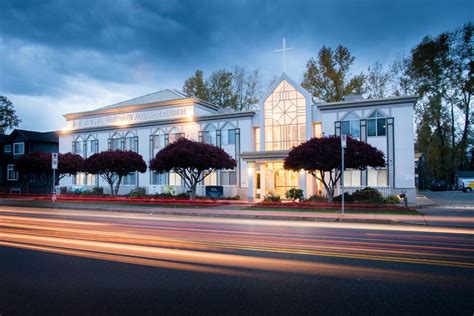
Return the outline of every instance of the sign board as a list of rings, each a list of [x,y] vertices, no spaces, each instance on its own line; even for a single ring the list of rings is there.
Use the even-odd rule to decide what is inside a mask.
[[[73,129],[93,128],[105,126],[124,126],[132,124],[161,120],[165,120],[181,118],[191,118],[194,114],[194,110],[193,106],[181,106],[183,107],[167,108],[154,110],[130,112],[121,114],[113,114],[83,118],[68,121],[68,128]]]
[[[58,153],[52,153],[52,169],[58,169]]]
[[[347,136],[345,135],[341,135],[341,146],[342,148],[346,148],[347,146]]]
[[[206,186],[206,196],[211,197],[222,197],[223,195],[223,186]]]

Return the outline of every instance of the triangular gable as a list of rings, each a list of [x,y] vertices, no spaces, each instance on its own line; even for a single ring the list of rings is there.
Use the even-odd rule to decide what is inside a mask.
[[[283,72],[280,76],[272,85],[260,100],[260,108],[263,109],[262,105],[265,101],[274,91],[281,83],[282,81],[286,81],[299,92],[306,98],[311,101],[311,94],[292,79],[285,73]]]

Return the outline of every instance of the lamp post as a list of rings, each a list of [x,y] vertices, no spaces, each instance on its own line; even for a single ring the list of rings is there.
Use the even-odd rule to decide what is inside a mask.
[[[341,202],[342,214],[344,214],[344,151],[347,146],[347,140],[346,135],[341,135]]]

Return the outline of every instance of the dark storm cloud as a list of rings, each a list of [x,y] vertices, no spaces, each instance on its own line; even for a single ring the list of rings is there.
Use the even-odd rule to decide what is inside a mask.
[[[0,22],[0,93],[31,95],[53,95],[61,90],[66,79],[75,76],[85,76],[101,82],[128,83],[143,80],[166,81],[169,77],[183,79],[197,68],[212,70],[218,67],[232,67],[237,64],[267,69],[270,74],[278,74],[279,69],[263,60],[256,61],[257,55],[267,51],[270,60],[275,60],[271,50],[280,43],[281,37],[286,36],[302,51],[315,52],[324,44],[332,46],[342,43],[358,54],[363,61],[375,61],[394,51],[405,52],[425,35],[460,26],[472,17],[474,10],[472,1],[383,1],[379,0],[353,1],[331,0],[315,1],[157,1],[107,0],[85,1],[25,1],[2,0],[0,4],[1,17]]]

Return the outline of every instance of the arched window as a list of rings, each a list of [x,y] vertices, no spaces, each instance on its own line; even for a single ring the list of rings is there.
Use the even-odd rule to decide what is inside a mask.
[[[129,132],[124,136],[123,141],[123,150],[138,152],[138,136],[136,136],[131,132]]]
[[[91,135],[87,138],[86,143],[84,156],[87,157],[89,157],[94,154],[99,152],[98,140],[97,140],[95,136]]]
[[[225,146],[226,145],[235,145],[236,143],[237,128],[232,123],[228,122],[222,127],[221,132],[221,145]]]
[[[207,144],[215,145],[217,144],[216,127],[212,124],[208,124],[203,131],[200,132],[200,141]]]
[[[184,136],[184,132],[183,134],[177,127],[175,127],[171,129],[169,133],[169,143],[173,143],[181,138],[185,137]]]
[[[157,153],[167,145],[167,136],[162,129],[158,129],[152,137],[152,147],[153,151],[152,153],[152,157],[155,157]]]
[[[83,156],[84,154],[85,146],[85,142],[82,136],[79,136],[73,141],[72,146],[72,151],[75,155],[76,154]]]
[[[367,121],[368,129],[368,136],[385,136],[386,134],[386,119],[384,115],[380,112],[377,110],[372,113],[369,117]]]
[[[360,135],[360,120],[358,116],[353,113],[349,113],[344,119],[341,123],[341,134],[344,135],[349,135],[353,137],[359,137]]]
[[[113,134],[111,138],[109,138],[109,150],[120,150],[122,149],[121,138],[122,138],[120,134],[117,132]]]

